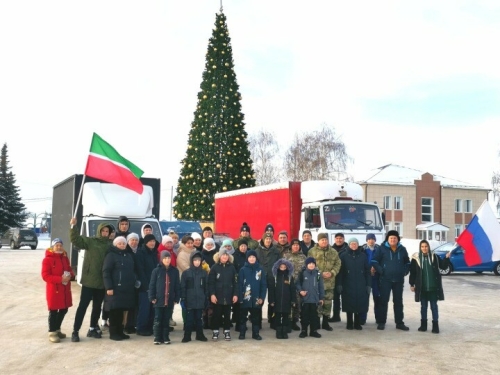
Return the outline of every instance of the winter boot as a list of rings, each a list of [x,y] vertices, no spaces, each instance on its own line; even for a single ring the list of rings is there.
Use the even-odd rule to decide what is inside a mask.
[[[327,331],[333,331],[333,329],[328,323],[328,316],[324,315],[323,314],[322,329],[323,329]]]
[[[252,339],[260,341],[262,338],[259,333],[259,326],[257,325],[252,325]]]
[[[73,331],[72,334],[71,341],[74,342],[78,342],[80,341],[79,336],[79,332],[77,331]]]
[[[299,335],[299,338],[304,338],[308,336],[307,332],[308,328],[308,326],[306,325],[302,325],[302,327],[301,331]]]
[[[123,324],[118,326],[119,332],[118,332],[122,338],[123,339],[130,339],[130,336],[124,333],[124,326]]]
[[[353,330],[354,326],[353,319],[353,314],[351,313],[346,313],[347,320],[346,329],[349,330]]]
[[[200,330],[197,330],[195,339],[198,341],[206,342],[208,340],[205,336],[202,329],[198,329]]]
[[[409,331],[410,330],[409,326],[408,328],[403,322],[401,323],[396,324],[396,329],[397,329],[405,331]]]
[[[60,341],[60,339],[57,334],[57,331],[52,331],[54,332],[49,332],[49,341],[53,343],[59,343]]]
[[[319,338],[321,338],[321,334],[318,333],[317,330],[312,331],[311,329],[310,336],[310,337]]]
[[[426,332],[427,330],[427,319],[421,319],[421,325],[418,329],[418,331],[422,332]]]
[[[67,337],[67,335],[61,332],[60,328],[59,330],[56,330],[57,336],[61,339],[63,339]]]
[[[360,319],[359,314],[355,313],[354,316],[354,329],[357,330],[362,330],[363,328],[361,324],[360,323]]]
[[[187,330],[186,330],[185,329],[183,338],[181,342],[184,343],[190,342],[191,340],[191,331]]]
[[[281,326],[276,326],[276,338],[279,339],[283,339],[283,327]]]
[[[286,326],[283,326],[282,329],[282,337],[280,338],[284,339],[288,339],[289,338],[288,333],[290,333],[291,331],[290,329],[290,332],[288,332],[288,329],[289,325]]]
[[[117,326],[113,325],[110,325],[109,328],[109,337],[111,340],[118,341],[122,341],[123,339],[121,335],[119,334],[119,330]]]
[[[301,330],[297,323],[299,321],[296,319],[295,318],[292,322],[292,323],[291,327],[293,331],[299,331]]]
[[[438,321],[432,321],[432,333],[438,334],[439,332],[439,328]]]
[[[338,311],[335,310],[333,315],[332,318],[328,319],[329,322],[341,322],[340,310]]]

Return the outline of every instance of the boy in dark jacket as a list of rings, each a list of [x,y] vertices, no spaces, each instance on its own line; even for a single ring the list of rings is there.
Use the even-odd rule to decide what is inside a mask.
[[[186,325],[182,342],[185,343],[191,341],[191,334],[194,329],[196,330],[196,340],[201,341],[208,341],[203,332],[203,325],[202,318],[203,310],[206,306],[208,302],[207,275],[206,271],[202,269],[202,254],[197,251],[192,253],[190,258],[191,264],[190,268],[183,272],[181,279],[181,295],[183,307],[186,311]]]
[[[155,312],[153,329],[154,335],[154,344],[158,345],[162,343],[170,344],[169,333],[169,323],[172,316],[174,305],[178,303],[180,298],[180,288],[179,271],[170,265],[171,259],[171,255],[167,250],[163,250],[160,257],[161,263],[152,271],[151,278],[149,285],[148,297],[154,307]]]
[[[307,329],[310,324],[310,337],[320,338],[321,336],[317,331],[320,325],[318,313],[318,305],[323,306],[325,294],[323,280],[321,273],[316,266],[316,260],[312,257],[308,257],[305,262],[305,265],[297,280],[296,288],[301,297],[301,332],[298,337],[303,338],[307,337]]]
[[[219,252],[214,257],[215,263],[210,270],[208,278],[208,290],[211,302],[214,306],[212,325],[213,333],[212,340],[217,341],[219,334],[219,328],[221,324],[221,319],[224,330],[224,337],[226,341],[231,341],[230,330],[230,317],[232,304],[238,302],[238,292],[237,273],[235,268],[232,263],[233,257],[229,255],[226,249],[222,247]]]
[[[430,244],[425,240],[421,240],[419,247],[419,252],[414,254],[411,259],[409,282],[411,287],[411,291],[415,293],[415,302],[421,302],[421,325],[417,330],[423,332],[427,331],[427,312],[429,301],[432,314],[432,333],[439,333],[438,316],[438,300],[444,300],[444,294],[442,284],[440,269],[446,269],[449,265],[449,259],[450,253],[447,253],[445,258],[441,259],[430,250]]]
[[[258,263],[257,258],[257,253],[253,250],[247,250],[247,261],[240,270],[238,275],[239,289],[240,294],[239,297],[239,331],[240,329],[239,339],[245,339],[245,334],[247,329],[246,325],[248,314],[250,313],[252,325],[252,338],[256,340],[263,340],[259,334],[261,310],[265,299],[267,286],[265,274],[262,268]]]
[[[296,305],[296,290],[293,276],[294,272],[294,267],[291,262],[281,257],[273,266],[272,270],[274,281],[269,287],[269,304],[274,307],[276,328],[276,339],[288,339],[290,323],[289,317],[291,313],[292,306]]]

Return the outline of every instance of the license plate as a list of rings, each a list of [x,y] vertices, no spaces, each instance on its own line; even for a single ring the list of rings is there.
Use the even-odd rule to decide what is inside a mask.
[[[31,236],[25,236],[24,238],[27,240],[31,240],[34,238]]]

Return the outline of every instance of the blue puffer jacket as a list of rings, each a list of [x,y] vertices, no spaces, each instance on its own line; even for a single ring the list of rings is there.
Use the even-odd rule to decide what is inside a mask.
[[[392,251],[388,242],[384,242],[375,252],[371,261],[371,265],[375,268],[380,277],[380,281],[399,282],[404,282],[404,278],[409,272],[410,260],[406,248],[400,243],[398,243],[396,250]]]
[[[247,261],[241,269],[240,269],[238,278],[239,288],[239,294],[238,301],[240,304],[241,308],[259,308],[263,306],[257,303],[258,298],[264,301],[266,297],[267,288],[267,284],[264,270],[257,262],[252,265]]]
[[[169,266],[167,269],[163,264],[159,264],[152,272],[148,290],[148,297],[150,301],[156,300],[154,307],[174,306],[174,303],[178,303],[180,299],[180,283],[179,272],[175,267]],[[165,300],[166,288],[166,277],[168,273],[169,279],[168,301]]]

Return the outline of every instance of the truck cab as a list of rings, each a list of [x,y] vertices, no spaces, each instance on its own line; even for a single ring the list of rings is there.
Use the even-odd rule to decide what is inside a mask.
[[[349,182],[325,181],[304,181],[301,186],[302,212],[300,226],[300,232],[307,229],[311,231],[313,240],[317,240],[318,233],[328,233],[330,245],[332,244],[336,233],[343,232],[346,238],[356,237],[361,245],[365,242],[366,234],[374,233],[379,244],[385,239],[385,229],[379,207],[374,203],[363,202],[363,191],[360,185]]]

